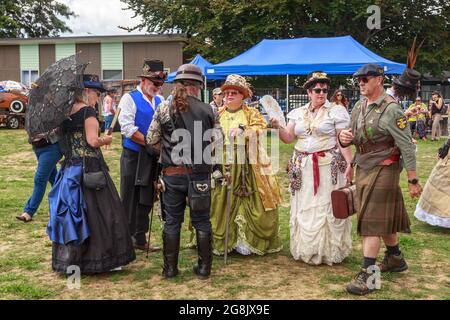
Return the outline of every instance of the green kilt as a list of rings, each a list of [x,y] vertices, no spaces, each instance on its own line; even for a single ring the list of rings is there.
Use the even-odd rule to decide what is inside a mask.
[[[359,235],[364,236],[381,236],[394,234],[398,232],[410,233],[410,221],[405,207],[402,193],[399,184],[399,180],[401,169],[398,162],[388,166],[378,166],[366,171],[357,166],[356,173],[356,185],[357,199],[359,203],[358,222],[357,230]]]

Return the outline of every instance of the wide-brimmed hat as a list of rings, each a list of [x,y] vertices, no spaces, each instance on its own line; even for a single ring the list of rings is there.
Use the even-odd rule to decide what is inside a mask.
[[[251,95],[250,86],[244,77],[241,76],[236,74],[232,74],[232,75],[227,76],[226,80],[222,86],[220,88],[222,92],[223,92],[228,89],[235,89],[239,91],[244,97],[244,99],[250,97]]]
[[[399,78],[394,78],[392,82],[397,85],[400,86],[410,89],[415,90],[417,89],[417,85],[421,77],[420,73],[413,69],[406,68]]]
[[[202,84],[204,83],[202,74],[201,69],[197,66],[193,64],[183,64],[178,68],[174,82],[178,81],[187,80],[196,81]]]
[[[101,92],[105,92],[106,90],[103,86],[103,85],[100,81],[98,75],[90,74],[84,74],[83,77],[83,84],[85,88],[90,88],[99,90]]]
[[[321,71],[314,71],[307,76],[307,79],[303,85],[304,90],[305,89],[308,89],[312,87],[317,83],[325,83],[329,85],[331,82],[330,78],[328,78],[326,73]]]
[[[166,80],[167,76],[166,72],[164,72],[164,66],[163,61],[159,60],[145,59],[143,64],[142,73],[137,77],[142,77],[146,78],[160,82],[164,82]]]

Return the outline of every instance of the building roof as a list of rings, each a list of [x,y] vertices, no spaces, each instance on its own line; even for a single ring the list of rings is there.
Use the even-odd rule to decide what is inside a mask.
[[[147,34],[143,35],[117,35],[95,36],[85,36],[63,37],[54,37],[32,38],[4,38],[0,39],[0,45],[17,45],[34,44],[79,43],[90,43],[113,42],[183,42],[187,40],[186,34]]]

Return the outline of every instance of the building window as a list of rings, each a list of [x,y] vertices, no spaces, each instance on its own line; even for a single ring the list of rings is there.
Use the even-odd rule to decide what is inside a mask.
[[[22,70],[21,81],[24,84],[28,87],[31,87],[31,83],[36,81],[37,80],[39,76],[39,72],[36,70]]]
[[[121,80],[123,79],[122,74],[122,70],[103,70],[103,80]]]

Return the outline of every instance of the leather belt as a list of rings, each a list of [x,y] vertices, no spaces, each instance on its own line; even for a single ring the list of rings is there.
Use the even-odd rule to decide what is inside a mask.
[[[171,167],[166,167],[162,169],[163,175],[168,176],[179,175],[192,174],[193,172],[192,168],[188,168],[183,166],[169,166]]]
[[[356,147],[360,154],[365,154],[369,152],[377,152],[387,150],[390,148],[396,147],[394,141],[386,141],[384,142],[373,143],[367,142],[362,144],[358,144]]]

